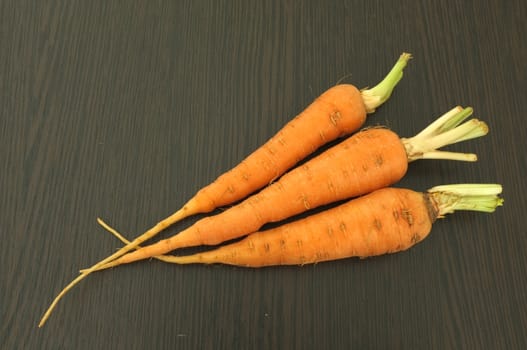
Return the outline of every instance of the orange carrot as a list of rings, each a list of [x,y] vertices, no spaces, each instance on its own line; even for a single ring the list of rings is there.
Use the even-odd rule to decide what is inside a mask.
[[[251,234],[242,240],[213,250],[192,255],[164,257],[167,262],[182,264],[200,263],[205,264],[218,263],[249,267],[258,267],[276,265],[301,265],[353,257],[368,257],[406,250],[427,237],[435,220],[457,210],[469,210],[492,212],[504,202],[496,196],[502,192],[501,186],[496,184],[462,184],[440,186],[430,189],[424,194],[405,189],[389,188],[380,189],[336,207],[273,229]]]
[[[214,245],[246,235],[259,229],[266,223],[280,221],[319,206],[365,194],[377,189],[391,185],[401,179],[407,171],[408,162],[417,159],[430,157],[474,161],[476,156],[449,152],[435,151],[437,147],[486,134],[488,130],[486,123],[473,119],[459,126],[458,124],[472,114],[472,109],[455,107],[431,125],[438,130],[424,129],[425,137],[418,135],[409,139],[401,139],[393,132],[385,128],[371,128],[357,133],[302,165],[285,174],[276,182],[238,204],[217,215],[204,218],[185,230],[169,238],[127,254],[98,268],[102,269],[152,257],[180,248],[203,245]]]
[[[402,77],[402,72],[411,56],[404,52],[386,78],[377,86],[371,89],[360,91],[351,84],[339,84],[327,90],[302,112],[289,122],[262,146],[247,157],[241,163],[219,177],[211,184],[203,188],[178,211],[169,221],[171,223],[193,214],[211,211],[219,207],[234,203],[273,181],[297,163],[323,145],[342,136],[350,134],[359,129],[366,119],[367,113],[373,113],[375,109],[387,100],[395,86]]]
[[[202,189],[181,208],[171,215],[159,222],[132,242],[96,264],[75,279],[71,284],[74,285],[101,266],[123,255],[176,222],[191,215],[211,211],[219,207],[236,202],[275,180],[299,161],[326,143],[356,131],[364,123],[367,113],[372,113],[389,98],[394,88],[402,77],[402,72],[412,55],[403,53],[387,76],[375,88],[360,90],[349,84],[336,85],[325,92],[301,113],[288,123],[274,136],[235,167]],[[41,323],[42,326],[49,315],[48,312]],[[50,310],[56,305],[57,298],[52,304]]]

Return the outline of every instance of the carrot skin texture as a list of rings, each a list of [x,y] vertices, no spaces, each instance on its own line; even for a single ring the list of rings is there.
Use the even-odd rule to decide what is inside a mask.
[[[302,112],[289,122],[269,140],[247,157],[239,164],[219,177],[212,183],[206,186],[198,192],[192,200],[194,206],[204,212],[208,212],[214,209],[237,201],[268,184],[271,179],[276,179],[295,164],[323,145],[339,137],[356,131],[365,121],[367,115],[362,95],[357,88],[349,84],[339,84],[327,90],[314,101]]]
[[[353,257],[369,257],[406,250],[427,237],[438,212],[424,194],[405,189],[384,188],[345,203],[339,206],[303,219],[268,230],[254,233],[240,241],[214,250],[193,255],[174,257],[173,262],[184,264],[193,263],[213,264],[218,263],[249,267],[259,267],[277,265],[301,265]]]
[[[213,182],[199,190],[182,208],[158,223],[121,250],[99,263],[101,265],[110,262],[141,244],[174,223],[193,214],[209,212],[219,207],[234,203],[270,183],[279,177],[299,161],[303,159],[321,146],[339,137],[356,131],[365,121],[367,114],[362,94],[357,88],[349,84],[339,84],[327,90],[302,112],[289,122],[269,140],[233,168],[220,176]],[[194,238],[183,235],[178,238],[180,247],[184,247],[202,244]],[[254,232],[258,227],[245,233]]]
[[[360,132],[350,137],[299,167],[287,173],[277,181],[253,196],[217,215],[203,218],[190,227],[174,236],[127,254],[116,260],[115,263],[127,263],[166,253],[174,249],[201,245],[212,245],[243,236],[258,230],[266,223],[277,222],[316,207],[365,194],[377,189],[391,185],[403,177],[408,167],[406,152],[398,136],[392,131],[382,128],[372,128]]]

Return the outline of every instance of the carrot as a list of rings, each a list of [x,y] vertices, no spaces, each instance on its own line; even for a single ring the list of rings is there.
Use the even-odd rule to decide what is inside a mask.
[[[475,161],[477,157],[473,154],[438,151],[437,149],[446,145],[482,136],[488,132],[488,126],[475,118],[460,125],[460,123],[472,114],[472,109],[456,107],[439,118],[417,135],[411,138],[400,138],[393,132],[385,128],[370,128],[357,133],[286,174],[257,194],[217,215],[202,219],[189,228],[170,238],[109,261],[105,260],[84,271],[59,293],[46,313],[41,324],[45,321],[60,298],[71,288],[90,273],[94,271],[163,254],[175,249],[199,245],[213,245],[254,232],[267,222],[276,222],[316,207],[340,200],[358,196],[394,183],[404,176],[409,161],[430,158]],[[125,246],[136,248],[139,244],[137,239]]]
[[[208,212],[222,206],[234,203],[275,180],[295,164],[324,144],[355,131],[364,123],[367,113],[372,113],[389,98],[394,88],[403,76],[403,70],[411,57],[409,53],[403,53],[386,77],[374,88],[359,90],[351,84],[339,84],[326,91],[301,113],[288,123],[269,140],[232,169],[219,177],[211,184],[203,188],[180,209],[168,217],[162,220],[132,242],[96,264],[75,279],[71,284],[74,285],[101,266],[123,255],[176,222],[193,214]],[[49,315],[48,312],[39,325],[42,326]],[[56,304],[57,298],[50,308]]]
[[[280,221],[319,206],[365,194],[377,189],[391,185],[401,179],[406,173],[409,161],[424,158],[437,158],[474,161],[476,155],[437,151],[436,148],[452,143],[484,135],[488,132],[487,125],[475,118],[461,125],[458,124],[472,114],[472,108],[455,107],[415,137],[401,140],[398,135],[386,128],[370,128],[359,132],[284,175],[280,179],[253,196],[215,216],[203,218],[190,227],[174,236],[151,245],[144,247],[97,268],[98,270],[160,255],[179,248],[203,245],[214,245],[246,235],[259,229],[266,223]]]
[[[459,184],[434,187],[425,193],[421,193],[406,189],[394,188],[383,188],[330,209],[294,222],[264,231],[253,233],[240,241],[213,250],[186,256],[164,256],[164,261],[179,264],[189,264],[196,263],[207,264],[218,263],[248,267],[258,267],[276,265],[301,265],[354,257],[362,258],[403,251],[413,246],[427,237],[435,220],[457,210],[470,210],[486,212],[493,212],[497,206],[501,206],[504,200],[496,196],[502,192],[501,186],[496,184]]]

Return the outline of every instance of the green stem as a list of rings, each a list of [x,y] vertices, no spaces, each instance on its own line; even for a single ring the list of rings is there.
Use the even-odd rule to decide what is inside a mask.
[[[446,113],[441,116],[432,123],[418,134],[417,133],[416,137],[423,138],[436,135],[442,130],[444,131],[449,129],[455,120],[458,124],[460,122],[472,114],[473,111],[472,108],[468,107],[464,109],[460,106],[457,106],[452,109]]]
[[[430,151],[424,153],[419,156],[419,159],[426,159],[445,160],[466,161],[470,162],[474,162],[478,159],[476,154],[468,153],[451,152],[445,151]]]
[[[488,132],[488,126],[483,122],[476,119],[472,119],[459,126],[435,136],[428,139],[428,144],[431,149],[436,149],[452,144],[486,135]]]
[[[446,119],[444,123],[438,128],[437,132],[440,133],[451,130],[457,127],[463,121],[471,115],[473,114],[473,110],[472,107],[468,107],[463,109],[462,107],[458,107],[461,109],[454,117]]]
[[[385,78],[377,85],[370,89],[365,89],[361,91],[366,109],[367,113],[372,113],[389,98],[394,88],[403,76],[403,71],[408,62],[411,58],[411,54],[407,53],[402,53],[399,59]]]
[[[448,145],[483,136],[488,133],[488,126],[483,122],[476,119],[472,119],[462,124],[460,123],[467,118],[473,113],[473,109],[469,107],[464,109],[457,106],[439,118],[414,137],[401,139],[406,150],[409,162],[420,159],[446,159],[462,161],[477,161],[476,154],[440,151],[438,149]]]
[[[455,212],[457,210],[467,210],[485,212],[494,212],[497,207],[503,205],[504,200],[498,196],[502,191],[502,186],[498,184],[455,184],[451,185],[445,185],[433,187],[427,191],[431,200],[437,209],[438,213],[437,216],[442,217],[446,214]]]

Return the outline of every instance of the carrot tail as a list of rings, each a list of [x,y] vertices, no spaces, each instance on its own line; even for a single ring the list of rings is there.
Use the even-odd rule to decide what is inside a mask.
[[[184,207],[165,219],[156,224],[156,225],[113,254],[102,260],[91,267],[85,270],[59,293],[45,312],[39,324],[39,328],[43,326],[62,297],[72,288],[91,273],[98,270],[102,266],[120,257],[138,246],[145,241],[153,237],[167,227],[180,220],[198,212],[197,204],[190,200]],[[99,223],[103,221],[98,218]]]
[[[406,66],[408,61],[412,58],[410,53],[402,53],[400,57],[394,66],[385,78],[381,82],[371,89],[363,89],[361,92],[367,113],[372,113],[390,97],[393,90],[403,76],[403,71]]]
[[[184,256],[176,256],[166,254],[168,255],[159,255],[152,257],[154,258],[167,263],[180,264],[207,263],[202,260],[204,256],[207,257],[207,255],[200,254],[196,254]],[[121,241],[126,244],[130,244],[130,242],[115,229],[110,226],[101,219],[98,219],[98,223],[109,232]],[[100,266],[95,270],[98,271],[103,270],[120,265],[122,262],[117,259],[105,264]],[[82,269],[79,273],[85,273],[89,271],[89,269]],[[141,249],[141,245],[134,248],[137,249]]]
[[[112,234],[122,242],[127,245],[132,243],[128,240],[120,233],[114,228],[109,225],[101,219],[98,219],[98,223],[105,229]],[[154,256],[153,258],[166,262],[171,262],[170,260],[170,256],[166,255],[162,255],[158,256]],[[98,271],[112,267],[111,263],[100,266],[95,270]],[[81,272],[79,273],[84,273],[89,269],[83,269],[79,271]],[[142,247],[139,244],[138,246],[133,249],[138,249]]]
[[[167,255],[162,255],[154,256],[154,258],[167,263],[177,264],[179,265],[184,264],[207,263],[203,261],[203,257],[208,255],[198,254],[194,254],[192,255],[181,256]],[[100,219],[99,219],[98,223],[109,232],[121,241],[126,244],[130,244],[130,242],[116,230]],[[107,269],[115,266],[120,264],[115,260],[97,268],[97,271]],[[79,272],[84,273],[89,269],[84,269]],[[141,248],[139,245],[135,249]]]
[[[441,218],[448,213],[452,213],[457,210],[472,210],[486,212],[492,212],[499,206],[503,205],[503,199],[498,197],[502,190],[502,186],[498,184],[457,184],[455,185],[449,185],[437,186],[430,189],[425,194],[430,204],[429,215],[432,222],[437,218]],[[233,264],[232,260],[228,259],[224,259],[225,255],[220,252],[222,248],[226,249],[230,246],[224,246],[218,249],[197,254],[182,256],[165,255],[154,257],[167,263],[182,264],[191,264],[198,263],[203,264],[220,263]],[[112,228],[102,222],[101,224],[109,231],[125,243],[129,242]],[[114,261],[108,264],[113,266]],[[101,268],[110,267],[106,265]]]
[[[456,143],[483,136],[488,133],[488,128],[487,124],[477,119],[472,119],[462,124],[461,123],[473,113],[472,107],[464,108],[457,106],[439,118],[418,134],[413,137],[401,139],[405,147],[409,162],[420,159],[444,159],[464,161],[476,161],[478,157],[474,154],[442,151],[438,151],[439,148]]]
[[[454,184],[448,185],[437,186],[426,191],[437,209],[437,217],[442,218],[446,214],[452,213],[458,210],[467,210],[493,213],[497,207],[503,205],[504,199],[497,196],[502,193],[502,186],[498,184]]]

